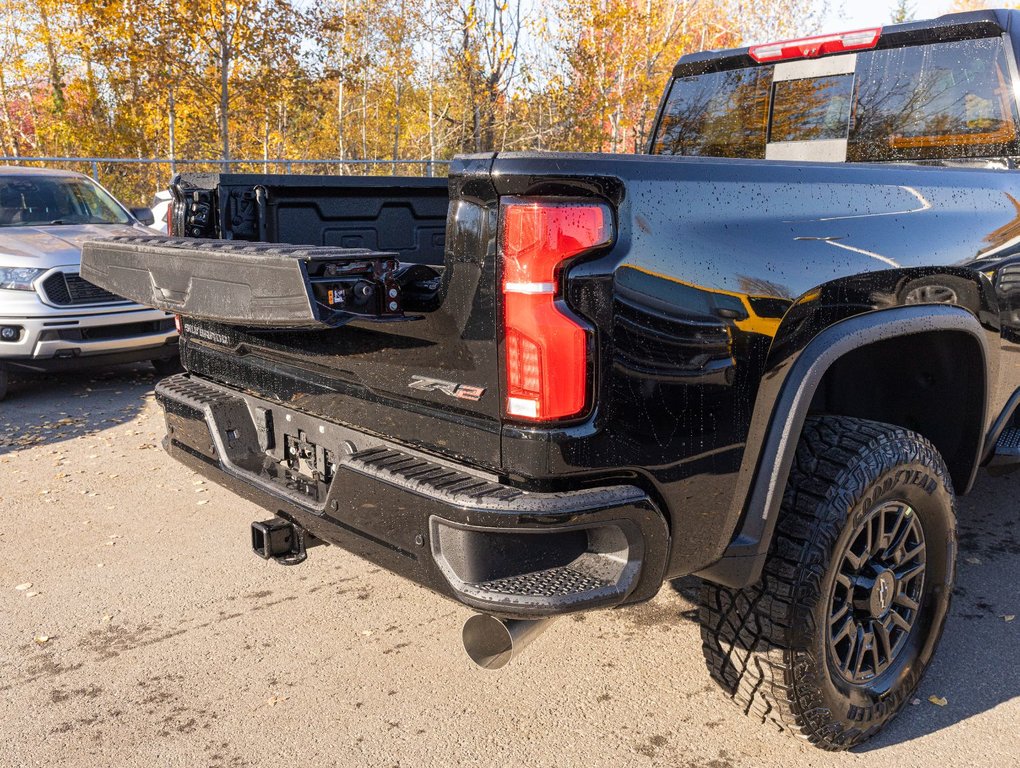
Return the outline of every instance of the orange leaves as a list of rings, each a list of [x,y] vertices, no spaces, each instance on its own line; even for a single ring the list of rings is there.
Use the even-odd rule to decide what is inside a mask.
[[[810,32],[814,0],[432,0],[94,0],[6,0],[0,6],[0,149],[5,154],[135,157],[333,158],[349,164],[308,168],[313,172],[359,171],[350,159],[448,159],[457,153],[490,150],[544,149],[635,152],[645,148],[657,104],[677,58],[689,51],[738,45],[745,36],[766,39],[777,32]],[[100,166],[100,179],[129,204],[145,203],[170,180],[170,165]],[[366,172],[390,172],[390,166],[375,165]],[[396,167],[398,173],[420,172],[416,167]],[[212,170],[207,164],[177,170]]]

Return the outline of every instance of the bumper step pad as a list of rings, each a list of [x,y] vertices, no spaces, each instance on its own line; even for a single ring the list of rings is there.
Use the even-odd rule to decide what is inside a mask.
[[[1020,428],[1014,427],[1007,427],[1000,435],[995,448],[995,455],[1001,457],[1011,457],[1020,463]]]
[[[565,597],[605,589],[613,586],[611,582],[593,577],[567,566],[494,580],[475,585],[479,591],[499,594],[520,596],[535,595],[545,597]]]

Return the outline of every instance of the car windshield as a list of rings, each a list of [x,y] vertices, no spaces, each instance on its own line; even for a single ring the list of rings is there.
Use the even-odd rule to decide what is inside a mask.
[[[0,227],[51,225],[94,224],[129,224],[130,219],[127,213],[108,193],[87,179],[78,177],[0,176]]]

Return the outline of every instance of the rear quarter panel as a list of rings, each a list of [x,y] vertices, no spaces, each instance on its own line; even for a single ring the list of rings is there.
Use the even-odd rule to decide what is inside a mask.
[[[892,165],[811,164],[635,156],[501,155],[492,168],[499,194],[593,194],[613,201],[618,214],[618,241],[610,253],[571,268],[568,288],[571,304],[598,327],[597,407],[584,422],[553,431],[508,426],[503,429],[503,465],[510,473],[584,476],[606,471],[641,478],[669,509],[675,545],[672,564],[674,574],[697,570],[721,555],[741,514],[775,395],[797,354],[824,328],[851,316],[908,304],[953,303],[964,307],[982,322],[991,347],[988,420],[998,413],[1018,382],[1008,280],[1001,281],[1016,259],[1020,237],[1020,194],[1015,172]],[[1000,355],[1000,303],[1005,331]]]

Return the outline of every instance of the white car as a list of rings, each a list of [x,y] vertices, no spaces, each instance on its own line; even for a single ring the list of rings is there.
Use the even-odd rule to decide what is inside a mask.
[[[79,276],[80,248],[85,240],[120,235],[152,235],[150,209],[126,209],[106,190],[82,174],[55,170],[0,166],[0,400],[6,395],[10,369],[37,372],[150,360],[158,372],[171,372],[178,364],[178,339],[173,314],[137,305],[92,284]]]

